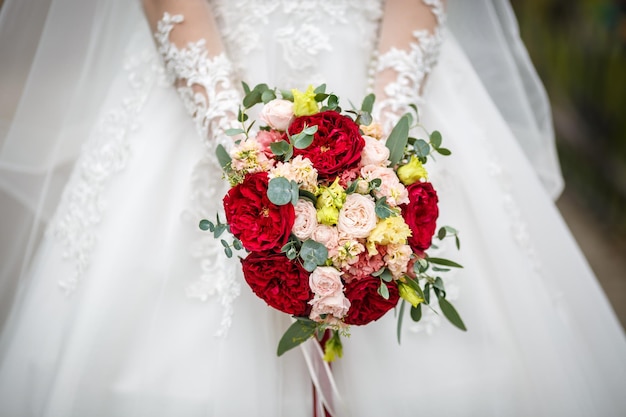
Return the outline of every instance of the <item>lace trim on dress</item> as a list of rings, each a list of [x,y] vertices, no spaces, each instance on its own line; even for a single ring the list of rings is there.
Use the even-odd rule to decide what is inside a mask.
[[[207,145],[204,153],[194,167],[191,180],[192,200],[191,207],[182,214],[183,218],[191,227],[198,229],[198,220],[204,218],[213,218],[220,209],[221,195],[226,191],[226,182],[221,179],[221,168],[213,151],[219,143],[229,150],[233,143],[232,139],[225,134],[226,129],[237,127],[236,117],[241,99],[241,93],[233,87],[234,72],[233,65],[223,52],[211,58],[204,39],[187,43],[186,48],[179,48],[170,42],[170,34],[176,25],[184,21],[184,16],[165,13],[163,17],[157,24],[156,39],[159,53],[162,55],[169,80],[175,86],[187,109],[194,119],[198,132]],[[221,324],[216,336],[225,336],[232,322],[233,309],[232,304],[240,293],[240,284],[237,279],[235,264],[227,260],[223,252],[223,247],[211,234],[197,230],[200,236],[192,245],[191,256],[198,261],[201,271],[201,276],[186,288],[186,296],[205,302],[211,297],[216,295],[223,309]]]
[[[119,107],[111,111],[106,115],[89,141],[84,145],[81,156],[77,163],[74,180],[70,182],[63,195],[61,203],[48,232],[54,236],[63,246],[62,257],[74,263],[74,270],[71,276],[60,281],[59,285],[68,294],[74,291],[91,262],[91,256],[97,241],[96,226],[101,222],[106,203],[102,197],[105,186],[114,175],[125,168],[131,155],[128,135],[139,128],[136,121],[154,85],[162,74],[158,71],[154,54],[146,50],[138,55],[127,57],[124,66],[128,72],[128,78],[133,94],[122,101]]]
[[[384,87],[385,98],[379,101],[376,110],[376,119],[384,121],[384,128],[388,133],[402,115],[410,111],[410,106],[422,103],[421,92],[425,79],[437,63],[443,39],[442,29],[446,19],[444,6],[441,0],[421,0],[428,6],[438,22],[432,32],[426,29],[415,30],[412,35],[417,42],[410,42],[408,50],[400,49],[394,47],[380,56],[376,52],[372,62],[372,69],[369,73],[370,77],[369,84],[372,90],[374,83],[374,77],[383,71],[392,70],[396,75],[395,79]]]
[[[163,57],[167,73],[182,99],[189,113],[193,116],[196,126],[201,137],[206,139],[211,138],[209,143],[211,150],[218,143],[228,147],[232,146],[232,140],[224,134],[225,130],[236,126],[236,117],[241,96],[239,92],[232,84],[234,77],[233,65],[223,52],[210,58],[204,38],[194,42],[189,42],[185,48],[179,48],[170,41],[170,34],[176,24],[182,23],[185,18],[181,15],[172,15],[165,13],[163,17],[157,24],[157,30],[155,37],[158,47],[158,51]]]

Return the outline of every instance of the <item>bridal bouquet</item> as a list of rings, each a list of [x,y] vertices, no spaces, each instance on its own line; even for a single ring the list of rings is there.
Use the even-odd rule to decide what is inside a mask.
[[[325,341],[325,360],[330,361],[342,354],[340,335],[348,335],[349,325],[364,325],[380,318],[392,308],[398,307],[398,341],[406,302],[411,306],[410,315],[413,320],[420,321],[423,305],[429,306],[432,292],[438,298],[440,311],[455,325],[465,331],[465,326],[453,306],[447,300],[441,273],[460,265],[450,260],[428,256],[438,217],[438,198],[424,166],[431,154],[449,155],[439,132],[426,133],[427,139],[409,137],[410,128],[417,126],[417,109],[401,117],[389,135],[384,137],[380,125],[372,120],[373,95],[367,96],[359,109],[342,111],[337,95],[326,93],[325,85],[301,91],[278,91],[262,84],[251,89],[244,83],[245,96],[238,117],[242,127],[225,132],[236,140],[230,152],[219,146],[216,153],[231,187],[223,202],[227,222],[202,220],[199,226],[219,238],[226,230],[235,237],[232,241],[221,240],[227,255],[232,256],[234,250],[244,249],[249,253],[241,260],[244,277],[254,293],[270,306],[293,316],[295,321],[279,342],[278,356],[314,336]],[[458,249],[459,239],[455,229],[445,226],[438,230],[437,239],[454,238]],[[247,110],[258,104],[263,104],[258,120],[250,122]]]

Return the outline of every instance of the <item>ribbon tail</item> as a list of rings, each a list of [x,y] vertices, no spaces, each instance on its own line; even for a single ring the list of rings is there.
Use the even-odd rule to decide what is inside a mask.
[[[348,417],[349,415],[346,405],[337,388],[332,372],[328,363],[323,359],[324,355],[319,343],[313,338],[300,345],[313,384],[317,393],[314,406],[316,413],[316,417],[324,417],[324,408],[333,417]]]

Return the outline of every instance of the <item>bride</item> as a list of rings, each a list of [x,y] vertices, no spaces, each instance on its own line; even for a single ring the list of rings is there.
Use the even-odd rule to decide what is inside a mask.
[[[338,416],[617,416],[626,414],[626,339],[607,301],[553,204],[561,188],[546,99],[517,36],[514,18],[506,1],[400,0],[301,1],[145,0],[143,6],[127,1],[48,0],[38,7],[19,1],[5,2],[0,19],[1,145],[2,233],[0,376],[0,414],[4,416],[303,416],[322,415],[320,400]],[[436,162],[430,176],[440,195],[440,224],[453,224],[461,231],[462,251],[442,246],[438,250],[466,267],[449,277],[448,292],[469,329],[464,334],[431,314],[403,330],[402,345],[397,345],[393,313],[364,328],[354,327],[344,345],[344,357],[332,365],[332,375],[312,365],[310,355],[296,348],[278,359],[274,350],[290,319],[268,308],[243,282],[238,264],[224,257],[220,243],[198,229],[198,219],[214,216],[226,187],[213,153],[216,143],[229,144],[223,132],[232,122],[241,98],[240,80],[285,88],[324,83],[344,100],[358,103],[369,90],[376,92],[379,117],[390,124],[412,104],[419,105],[423,125],[440,130],[454,155]],[[314,404],[312,378],[318,387]]]

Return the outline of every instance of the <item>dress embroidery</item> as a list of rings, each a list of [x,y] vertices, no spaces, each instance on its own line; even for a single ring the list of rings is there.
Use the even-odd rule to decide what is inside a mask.
[[[74,263],[74,270],[71,276],[58,282],[62,289],[69,294],[75,290],[82,276],[90,264],[91,256],[97,241],[96,226],[100,223],[107,204],[102,197],[102,193],[113,176],[123,170],[131,156],[129,139],[129,135],[139,128],[136,121],[154,85],[163,77],[154,55],[148,49],[135,56],[127,56],[124,66],[128,73],[128,80],[133,94],[123,100],[119,106],[108,113],[101,122],[94,135],[84,146],[74,174],[74,180],[70,182],[63,195],[61,203],[48,231],[63,245],[62,257]]]
[[[408,50],[393,48],[378,57],[375,53],[372,63],[372,69],[369,74],[371,78],[369,84],[371,89],[374,83],[373,78],[380,73],[387,70],[392,70],[396,75],[396,79],[384,86],[385,97],[377,103],[376,112],[376,119],[384,121],[385,131],[389,132],[400,116],[410,111],[410,105],[418,105],[422,103],[421,92],[425,79],[435,66],[438,58],[443,40],[442,28],[445,23],[445,12],[441,0],[422,0],[431,10],[436,19],[437,24],[431,33],[428,29],[414,30],[413,35],[416,42],[410,42]]]

